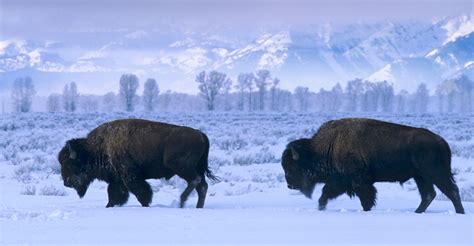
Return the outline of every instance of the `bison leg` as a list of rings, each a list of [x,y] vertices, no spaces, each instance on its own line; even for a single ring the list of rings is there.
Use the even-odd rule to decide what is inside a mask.
[[[458,187],[457,186],[451,178],[447,178],[449,179],[441,180],[436,180],[435,183],[436,186],[451,200],[455,208],[456,213],[463,214],[465,213],[464,209],[462,205]]]
[[[436,196],[436,193],[434,189],[433,183],[432,183],[421,177],[415,175],[414,179],[418,187],[419,192],[422,200],[415,212],[417,213],[421,213],[425,212],[428,207]]]
[[[206,195],[208,187],[208,185],[204,178],[202,178],[202,181],[197,185],[196,190],[198,194],[198,200],[196,208],[203,208],[204,206]]]
[[[322,194],[318,201],[319,203],[319,210],[323,210],[326,208],[327,204],[330,199],[334,199],[341,195],[345,193],[346,189],[342,186],[337,184],[332,184],[329,183],[325,184],[322,190]]]
[[[180,208],[183,208],[186,201],[191,192],[196,188],[199,183],[201,183],[202,179],[200,176],[197,177],[191,180],[187,181],[188,185],[181,195],[180,198]]]
[[[106,204],[107,209],[108,207],[112,207],[116,205],[121,206],[127,202],[129,197],[129,193],[127,189],[122,182],[115,182],[109,184],[107,189],[108,193],[108,198],[109,200],[107,206]]]
[[[364,211],[370,211],[373,206],[375,205],[376,201],[376,188],[371,184],[369,185],[361,185],[354,187],[354,190],[356,194],[359,198]]]
[[[137,199],[143,207],[148,207],[152,200],[152,196],[153,194],[152,190],[149,184],[144,180],[134,180],[126,183],[127,186],[130,191],[131,192],[135,195]]]

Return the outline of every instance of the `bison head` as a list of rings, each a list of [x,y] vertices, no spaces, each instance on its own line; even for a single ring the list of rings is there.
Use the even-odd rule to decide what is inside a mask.
[[[69,140],[59,153],[58,160],[61,165],[61,172],[62,178],[66,187],[73,188],[76,190],[80,198],[84,196],[86,192],[88,187],[93,180],[90,174],[90,168],[88,168],[88,163],[89,155],[86,149],[86,143],[85,139],[72,139],[74,140]]]
[[[301,140],[296,140],[289,143],[282,156],[282,166],[284,170],[288,188],[298,190],[302,192],[306,197],[311,198],[314,188],[316,183],[313,181],[312,174],[311,166],[312,160],[311,150],[310,139],[299,139]]]

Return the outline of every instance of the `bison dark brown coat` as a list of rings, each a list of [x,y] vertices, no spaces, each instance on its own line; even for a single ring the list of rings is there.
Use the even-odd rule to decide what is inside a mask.
[[[206,135],[198,130],[186,127],[137,119],[127,119],[109,122],[101,125],[89,133],[86,138],[69,140],[59,153],[58,158],[61,165],[61,172],[65,186],[75,188],[78,194],[82,198],[91,182],[96,179],[102,180],[108,183],[108,203],[106,207],[125,204],[129,196],[129,191],[135,195],[142,206],[147,207],[151,202],[153,194],[150,185],[144,180],[152,178],[164,178],[169,179],[173,176],[177,175],[187,181],[188,185],[181,196],[180,204],[182,208],[190,193],[196,188],[198,195],[197,208],[203,208],[208,187],[205,178],[217,179],[208,168],[209,141]]]
[[[434,184],[451,200],[457,213],[464,213],[458,189],[453,178],[451,170],[451,152],[448,144],[443,138],[426,129],[412,127],[375,120],[354,118],[330,121],[323,124],[315,135],[310,139],[301,139],[290,142],[282,156],[282,165],[284,169],[287,183],[290,189],[298,189],[310,199],[316,183],[325,183],[319,202],[319,209],[324,210],[329,200],[345,193],[351,196],[358,196],[364,211],[368,211],[375,205],[376,195],[375,182],[398,182],[402,183],[413,177],[417,185],[422,201],[416,210],[417,214],[424,212],[436,196]]]

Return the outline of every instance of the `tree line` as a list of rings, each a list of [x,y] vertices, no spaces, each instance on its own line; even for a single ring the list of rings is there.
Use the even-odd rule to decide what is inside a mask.
[[[135,74],[123,74],[119,80],[119,90],[117,94],[110,92],[103,95],[92,95],[80,94],[76,83],[72,82],[65,85],[62,94],[54,93],[48,96],[46,110],[52,112],[63,111],[67,112],[126,111],[130,112],[138,110],[149,111],[196,111],[200,110],[215,111],[274,111],[278,112],[289,111],[305,112],[309,111],[326,112],[383,112],[412,113],[439,112],[472,112],[474,84],[467,76],[463,76],[442,82],[431,96],[426,84],[419,84],[415,92],[410,93],[405,90],[395,92],[392,84],[385,81],[372,82],[356,79],[347,82],[344,88],[338,83],[330,89],[321,89],[317,92],[310,91],[308,87],[297,86],[293,91],[286,90],[279,87],[280,81],[277,77],[273,77],[269,70],[259,70],[255,72],[239,74],[235,81],[224,73],[217,71],[202,71],[195,78],[199,92],[198,96],[168,91],[160,94],[159,86],[155,79],[150,78],[145,81],[141,95],[138,95],[139,79]],[[34,83],[30,77],[17,78],[13,84],[12,92],[13,108],[15,112],[31,112],[32,99],[35,94]]]

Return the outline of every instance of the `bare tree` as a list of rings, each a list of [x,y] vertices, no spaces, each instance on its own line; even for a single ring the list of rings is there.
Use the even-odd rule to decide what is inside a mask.
[[[266,70],[258,70],[256,73],[255,84],[258,90],[258,109],[261,110],[261,111],[265,109],[265,99],[266,89],[268,85],[269,84],[267,80],[270,78],[270,71]]]
[[[114,92],[109,92],[105,94],[102,99],[102,106],[103,104],[102,110],[106,112],[112,112],[115,110],[116,106],[116,96]]]
[[[245,90],[246,88],[242,80],[241,75],[243,74],[241,74],[238,76],[237,83],[235,86],[235,90],[236,88],[238,96],[237,101],[237,110],[242,111],[243,111],[244,107],[245,95]]]
[[[52,112],[59,112],[61,108],[61,95],[57,93],[53,93],[48,96],[47,103],[47,111]]]
[[[458,93],[459,91],[458,99],[459,103],[457,104],[459,105],[458,110],[460,112],[472,112],[473,101],[474,83],[472,80],[470,80],[468,76],[464,75],[463,75],[455,80],[456,86],[459,88]]]
[[[293,96],[291,92],[287,90],[279,90],[278,94],[280,98],[281,104],[281,110],[292,111],[293,111],[293,99],[292,101]]]
[[[74,112],[77,110],[78,98],[79,97],[78,92],[77,86],[75,82],[71,82],[70,84],[66,84],[63,90],[63,102],[64,110],[67,112]]]
[[[145,110],[150,111],[154,111],[155,108],[157,104],[159,92],[159,88],[157,84],[155,79],[150,78],[145,82],[144,87],[143,98],[144,106]]]
[[[96,95],[81,95],[80,98],[80,106],[83,112],[96,112],[98,111],[99,101]]]
[[[376,84],[369,81],[365,81],[364,83],[363,90],[363,95],[361,103],[361,107],[362,111],[369,112],[371,111],[374,112],[377,110],[379,100],[378,97],[379,95],[377,91]]]
[[[401,90],[396,97],[396,111],[400,113],[402,113],[406,112],[408,108],[409,94],[406,90]]]
[[[172,91],[168,90],[160,95],[159,94],[160,100],[159,98],[160,106],[161,110],[166,111],[168,111],[170,107],[171,101],[171,92]]]
[[[252,101],[253,83],[255,78],[253,74],[251,73],[240,73],[238,77],[238,87],[241,94],[240,94],[242,110],[243,110],[244,102],[244,92],[247,91],[248,110],[251,111],[252,109]]]
[[[278,111],[277,96],[278,98],[277,92],[278,94],[278,86],[280,81],[278,78],[274,78],[273,83],[272,81],[272,86],[270,90],[270,109],[273,111]]]
[[[63,106],[65,111],[68,112],[70,111],[69,94],[69,85],[70,84],[66,83],[63,89],[63,95],[62,93],[63,101],[62,99],[63,103]]]
[[[384,81],[376,83],[376,88],[378,95],[378,111],[387,112],[392,112],[393,108],[393,105],[394,93],[392,84],[391,84],[386,81]]]
[[[300,111],[307,111],[308,107],[309,92],[309,88],[307,87],[303,87],[299,86],[295,88],[294,94],[298,103]]]
[[[71,82],[70,85],[70,101],[71,105],[70,107],[72,112],[75,112],[77,110],[78,100],[79,96],[77,86],[75,82]]]
[[[429,92],[427,88],[426,84],[423,83],[419,85],[415,93],[414,98],[414,112],[420,113],[424,113],[427,112],[429,96]]]
[[[233,108],[232,107],[230,100],[230,89],[231,91],[233,81],[229,78],[228,78],[224,81],[223,85],[223,89],[224,105],[224,109],[225,111],[229,111]]]
[[[211,72],[207,74],[204,70],[196,76],[196,82],[198,82],[198,87],[201,96],[205,99],[207,108],[209,111],[213,111],[215,108],[215,102],[217,97],[222,91],[224,83],[226,80],[226,74],[215,71],[211,71]]]
[[[27,77],[15,79],[14,84],[13,82],[12,96],[14,111],[17,112],[30,112],[32,104],[32,98],[36,93],[33,82],[31,77],[27,76]]]
[[[330,93],[330,97],[331,101],[330,106],[330,111],[335,112],[340,111],[341,108],[343,103],[343,91],[342,86],[338,83],[331,89]]]
[[[467,76],[464,75],[459,77],[443,81],[437,88],[436,93],[437,98],[438,96],[438,105],[440,112],[472,112],[473,103],[472,96],[473,92],[474,84]]]
[[[347,102],[345,106],[344,110],[352,112],[354,112],[358,110],[358,105],[361,104],[362,95],[364,92],[364,84],[362,80],[360,79],[357,79],[349,81],[348,80],[345,91],[347,99]]]
[[[440,85],[439,84],[436,90],[436,94],[438,99],[438,108],[440,112],[453,112],[455,107],[455,101],[458,89],[458,88],[455,83],[455,80],[452,79],[450,80],[443,81]]]
[[[120,88],[119,92],[121,100],[123,104],[124,110],[130,112],[134,111],[137,103],[137,97],[136,92],[138,88],[139,84],[138,78],[136,75],[132,74],[123,74],[120,79]]]

